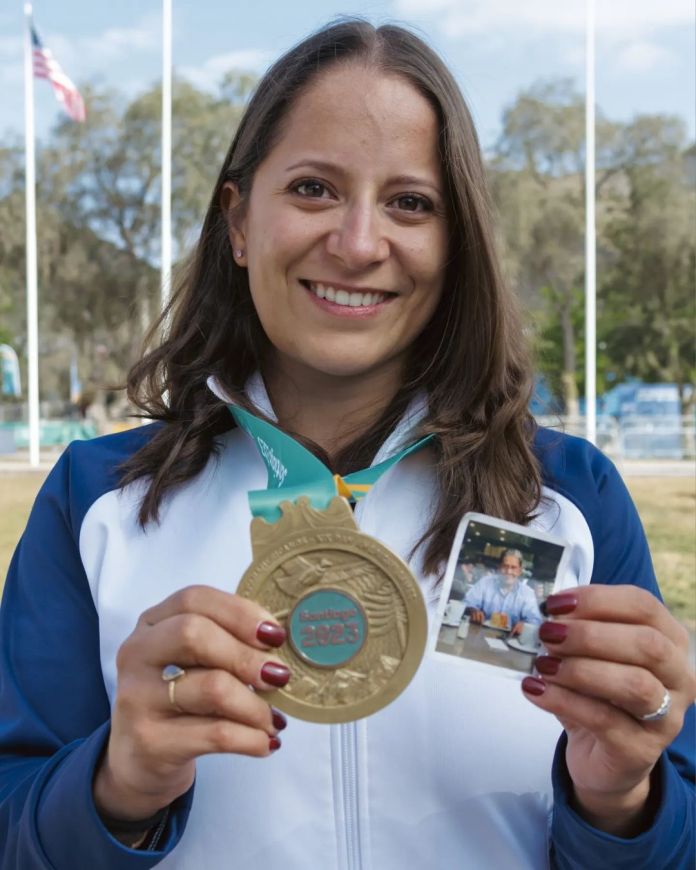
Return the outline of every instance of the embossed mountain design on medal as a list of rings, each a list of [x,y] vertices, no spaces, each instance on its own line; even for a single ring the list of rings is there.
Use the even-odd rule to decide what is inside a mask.
[[[270,704],[297,718],[320,723],[348,722],[370,715],[390,703],[406,688],[422,660],[427,634],[427,615],[421,591],[407,564],[380,542],[359,530],[348,502],[337,495],[323,512],[312,507],[307,497],[280,503],[282,516],[275,524],[256,517],[251,524],[253,561],[241,580],[237,593],[263,604],[288,631],[288,641],[276,654],[290,666],[293,676],[286,687],[263,694]]]

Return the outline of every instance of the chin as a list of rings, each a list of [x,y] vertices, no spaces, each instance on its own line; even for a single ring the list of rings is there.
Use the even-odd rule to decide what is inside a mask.
[[[382,369],[387,370],[394,370],[398,354],[375,354],[376,348],[364,342],[343,342],[338,345],[333,341],[322,344],[318,341],[313,347],[309,342],[303,346],[295,346],[284,349],[276,344],[281,356],[290,361],[293,367],[300,367],[308,372],[329,377],[347,378],[376,373]]]
[[[351,358],[347,359],[338,359],[302,360],[304,365],[318,374],[324,375],[328,377],[345,378],[358,377],[369,373],[380,367],[369,361],[367,362],[361,359]]]

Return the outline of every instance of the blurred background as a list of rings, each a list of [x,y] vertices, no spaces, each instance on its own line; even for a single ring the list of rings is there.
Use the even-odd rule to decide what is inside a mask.
[[[27,355],[23,46],[25,23],[21,2],[0,10],[0,300],[0,573],[2,577],[38,486],[65,443],[135,425],[122,392],[110,387],[122,382],[160,305],[162,6],[159,0],[123,0],[118,4],[36,0],[33,11],[35,30],[84,98],[87,119],[75,122],[59,106],[48,81],[35,79],[41,463],[28,465]],[[533,410],[541,423],[584,434],[585,274],[585,3],[550,0],[419,0],[337,3],[317,0],[228,5],[220,0],[173,2],[172,251],[174,266],[195,240],[212,186],[241,112],[260,74],[275,57],[309,32],[340,14],[365,16],[375,23],[395,21],[419,30],[454,70],[477,124],[495,198],[501,247],[508,279],[524,300],[529,335],[537,352],[537,390]],[[694,7],[692,0],[611,0],[596,12],[597,443],[617,462],[636,501],[649,536],[661,585],[672,610],[694,630],[696,626],[695,457],[696,123]]]

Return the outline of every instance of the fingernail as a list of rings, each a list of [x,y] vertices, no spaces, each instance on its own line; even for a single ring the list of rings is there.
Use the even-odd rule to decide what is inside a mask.
[[[267,621],[260,623],[257,629],[256,634],[257,639],[262,643],[271,647],[279,647],[286,641],[286,632],[283,627],[274,623]]]
[[[561,643],[567,638],[568,628],[564,623],[546,622],[540,626],[539,633],[539,638],[545,643]]]
[[[269,685],[280,688],[286,685],[290,677],[290,671],[286,666],[272,662],[267,662],[262,667],[260,673],[262,680]]]
[[[525,693],[540,697],[545,691],[546,685],[543,680],[531,676],[529,677],[525,677],[522,682],[522,688]]]
[[[277,737],[271,737],[269,740],[269,748],[271,752],[278,750],[281,746],[281,740]]]
[[[535,661],[535,668],[541,673],[545,675],[553,675],[557,674],[561,663],[561,659],[551,656],[538,656]]]
[[[275,729],[279,731],[284,730],[287,726],[287,720],[283,714],[278,710],[272,707],[272,722]]]
[[[576,593],[572,592],[564,592],[551,595],[545,600],[545,611],[544,615],[562,615],[570,613],[577,607],[578,599]]]

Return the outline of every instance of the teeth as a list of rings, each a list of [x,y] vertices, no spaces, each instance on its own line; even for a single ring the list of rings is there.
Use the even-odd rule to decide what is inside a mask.
[[[308,282],[308,287],[318,298],[325,299],[335,304],[348,307],[354,307],[369,306],[379,304],[383,302],[385,298],[385,294],[376,292],[375,293],[349,292],[341,289],[337,290],[331,286],[315,283]]]

